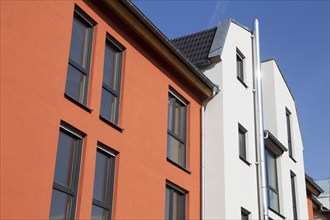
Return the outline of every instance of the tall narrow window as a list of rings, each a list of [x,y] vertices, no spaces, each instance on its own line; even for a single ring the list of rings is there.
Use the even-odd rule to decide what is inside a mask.
[[[87,101],[88,86],[90,65],[90,60],[92,44],[93,30],[93,24],[82,11],[78,8],[76,8],[74,14],[72,31],[71,40],[69,60],[66,82],[65,94],[71,98],[85,105]]]
[[[165,215],[165,219],[168,220],[181,220],[185,219],[186,213],[186,191],[170,183],[167,183],[166,188],[166,200]]]
[[[291,179],[291,184],[292,198],[293,214],[293,215],[294,218],[292,219],[296,220],[298,219],[297,214],[297,207],[296,198],[296,194],[295,179],[296,175],[291,171],[290,175]]]
[[[82,150],[82,135],[73,128],[66,126],[61,126],[60,131],[57,150],[56,163],[53,186],[50,213],[50,219],[73,219],[75,215],[79,174],[81,154]]]
[[[118,125],[119,106],[120,96],[121,83],[122,67],[122,57],[123,47],[116,42],[112,37],[108,36],[106,40],[105,54],[104,63],[103,77],[102,92],[102,96],[100,114],[102,118],[116,125]]]
[[[246,210],[245,208],[241,207],[241,220],[249,220],[250,211]]]
[[[168,124],[167,147],[167,158],[171,161],[181,166],[182,167],[186,167],[186,125],[187,109],[186,102],[181,98],[177,95],[175,93],[169,92],[168,103]]]
[[[244,60],[245,58],[243,54],[237,49],[236,50],[236,63],[237,77],[240,81],[244,82]]]
[[[292,157],[293,157],[292,146],[292,142],[291,127],[291,114],[289,110],[287,108],[286,111],[286,119],[287,129],[288,145],[289,156]]]
[[[115,154],[110,151],[106,148],[100,145],[97,150],[95,171],[94,180],[93,202],[92,209],[92,219],[111,219],[112,208],[113,188],[114,183],[115,161]]]
[[[266,150],[266,164],[267,178],[268,198],[268,204],[271,209],[277,212],[279,212],[279,197],[278,184],[277,173],[276,156],[268,150]]]
[[[247,161],[246,146],[246,134],[247,130],[242,126],[239,123],[238,127],[239,143],[239,156],[242,160]]]

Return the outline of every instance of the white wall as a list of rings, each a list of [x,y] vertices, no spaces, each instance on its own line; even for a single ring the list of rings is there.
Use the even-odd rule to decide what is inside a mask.
[[[288,149],[288,143],[286,117],[286,107],[291,113],[291,129],[293,157],[289,157],[289,151],[285,152],[277,160],[279,184],[280,208],[280,214],[289,219],[293,219],[292,204],[290,170],[296,174],[296,198],[298,210],[298,219],[308,219],[305,179],[303,155],[303,145],[295,103],[293,98],[280,70],[275,60],[270,60],[262,63],[261,70],[263,75],[264,113],[265,129],[270,130],[283,145]]]
[[[253,93],[253,66],[251,33],[247,30],[234,22],[231,22],[221,57],[221,62],[210,65],[202,70],[206,76],[219,86],[220,92],[207,106],[205,112],[205,205],[205,219],[241,219],[241,206],[251,212],[250,219],[259,219],[256,163],[256,152]],[[277,159],[280,203],[280,214],[289,219],[293,219],[290,174],[290,170],[296,174],[296,187],[299,219],[308,219],[307,204],[302,148],[303,147],[296,110],[294,101],[275,61],[262,62],[264,117],[265,129],[269,130],[283,145],[287,147],[287,138],[285,108],[290,109],[292,120],[292,133],[294,153],[294,160],[290,158],[287,151]],[[238,122],[247,130],[247,160],[251,165],[247,164],[239,158]],[[236,66],[236,47],[245,55],[245,86],[237,79]],[[270,215],[274,220],[282,217],[270,211]]]

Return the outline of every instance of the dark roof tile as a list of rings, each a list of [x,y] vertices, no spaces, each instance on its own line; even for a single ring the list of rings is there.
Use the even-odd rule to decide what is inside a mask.
[[[198,66],[203,64],[207,62],[209,53],[217,28],[218,27],[216,27],[202,31],[194,33],[188,35],[173,39],[172,42],[191,62]]]

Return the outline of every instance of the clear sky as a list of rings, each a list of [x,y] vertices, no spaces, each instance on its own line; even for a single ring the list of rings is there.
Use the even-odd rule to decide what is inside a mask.
[[[249,1],[183,0],[133,0],[134,4],[170,39],[216,26],[220,20],[231,18],[252,29],[252,23],[255,18],[259,19],[261,60],[274,57],[277,61],[292,92],[296,102],[301,130],[303,136],[305,168],[306,173],[315,179],[321,179],[330,178],[329,111],[329,59],[329,0],[319,0],[305,1],[301,0],[283,1]]]

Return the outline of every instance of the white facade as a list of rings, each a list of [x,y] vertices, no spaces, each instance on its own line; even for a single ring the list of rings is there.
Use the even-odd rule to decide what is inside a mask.
[[[257,156],[255,116],[253,56],[252,32],[231,19],[219,23],[212,45],[209,57],[215,56],[217,52],[222,61],[210,64],[201,68],[206,76],[219,86],[220,93],[207,104],[205,112],[205,162],[204,197],[205,202],[203,206],[205,219],[241,219],[241,210],[248,210],[250,219],[260,219],[262,203],[259,199]],[[275,60],[269,60],[262,63],[263,100],[264,116],[264,128],[270,132],[284,147],[288,149],[288,139],[286,111],[290,111],[290,123],[293,154],[291,159],[287,150],[276,158],[277,175],[278,181],[279,212],[275,212],[269,209],[269,216],[273,219],[293,219],[291,179],[291,173],[294,173],[298,219],[308,219],[304,169],[303,160],[303,147],[295,103]],[[239,157],[239,125],[245,128],[246,150],[245,160]],[[244,76],[242,81],[237,76],[237,53],[244,56],[243,62]]]

